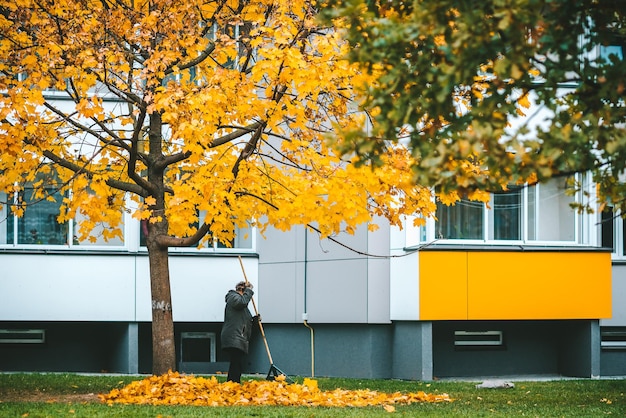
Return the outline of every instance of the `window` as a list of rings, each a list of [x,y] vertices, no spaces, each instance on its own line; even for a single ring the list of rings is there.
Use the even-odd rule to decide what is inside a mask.
[[[256,62],[256,56],[255,52],[249,43],[250,33],[253,29],[253,24],[249,22],[241,22],[236,24],[228,24],[222,27],[216,24],[213,25],[209,34],[210,39],[215,40],[222,37],[230,38],[236,42],[237,53],[237,57],[220,57],[218,53],[214,55],[218,63],[225,68],[242,70],[241,65],[246,65],[247,70]]]
[[[626,259],[626,222],[619,211],[617,211],[614,207],[606,205],[608,206],[598,216],[598,222],[597,224],[600,236],[600,242],[602,247],[612,249],[612,257],[615,259]]]
[[[57,181],[50,176],[39,174],[35,181],[43,181],[50,185],[45,187],[43,195],[35,195],[35,191],[32,185],[27,185],[14,200],[4,193],[0,193],[0,201],[3,205],[0,209],[0,245],[15,247],[20,246],[41,246],[86,247],[120,247],[125,245],[123,239],[116,237],[105,239],[108,226],[104,223],[98,224],[91,232],[91,237],[83,240],[78,240],[78,232],[79,224],[85,217],[78,214],[74,220],[63,223],[58,222],[60,207],[64,196],[59,193]],[[15,216],[10,209],[12,205],[18,203],[24,206],[24,214],[20,217]]]
[[[92,229],[89,237],[79,241],[79,226],[81,221],[85,219],[84,215],[77,214],[74,221],[71,223],[72,237],[72,245],[91,246],[124,246],[124,239],[117,236],[113,237],[105,233],[108,228],[108,224],[103,223],[96,224],[94,228]],[[123,232],[123,225],[120,226]]]
[[[437,225],[437,238],[442,239],[484,239],[483,230],[483,220],[484,204],[480,202],[474,202],[463,198],[453,206],[447,206],[437,201],[437,208],[436,215],[438,220]]]
[[[613,55],[619,60],[623,60],[624,58],[623,45],[609,45],[605,46],[600,46],[600,56],[610,63],[610,56]]]
[[[235,238],[228,243],[217,240],[219,239],[214,239],[210,247],[201,249],[201,251],[214,251],[218,250],[225,251],[231,250],[252,249],[253,247],[253,229],[249,226],[243,228],[235,227]],[[140,236],[140,246],[146,248],[147,226],[146,220],[141,221]],[[173,248],[170,248],[170,251],[185,251],[196,250],[196,247],[177,247]],[[196,222],[192,226],[197,229],[200,223]]]
[[[599,28],[599,39],[600,43],[599,52],[600,58],[606,63],[611,63],[615,59],[623,62],[626,43],[626,36],[620,33],[619,29],[611,25],[608,25],[603,28]]]
[[[614,212],[614,208],[611,206],[606,206],[600,215],[601,243],[602,248],[611,248],[614,252],[616,251],[615,240],[615,236],[616,222]]]
[[[498,194],[493,195],[492,199],[493,205],[493,210],[489,211],[492,218],[490,224],[494,226],[490,230],[489,238],[497,240],[518,240],[522,239],[522,201],[523,187],[510,187],[506,193]]]
[[[493,194],[488,205],[463,198],[453,206],[447,206],[439,202],[437,204],[434,239],[457,240],[544,242],[564,242],[573,243],[577,242],[578,215],[570,205],[576,202],[576,197],[567,192],[568,186],[568,178],[556,178],[544,184],[529,186],[510,186],[506,192]]]
[[[34,188],[26,186],[18,197],[18,201],[25,206],[24,214],[20,219],[12,215],[10,210],[5,207],[3,211],[3,218],[6,217],[5,227],[0,234],[0,244],[50,245],[68,245],[68,223],[57,223],[62,197],[53,184],[50,187],[46,187],[44,196],[34,196]],[[6,195],[2,194],[2,200],[6,202]]]
[[[534,186],[529,188],[529,192],[535,195],[530,203],[534,206],[532,209],[535,214],[533,222],[529,224],[529,240],[546,241],[567,241],[571,242],[575,241],[576,223],[576,211],[569,205],[576,202],[576,196],[570,196],[565,192],[568,187],[566,178],[556,178],[547,183]]]

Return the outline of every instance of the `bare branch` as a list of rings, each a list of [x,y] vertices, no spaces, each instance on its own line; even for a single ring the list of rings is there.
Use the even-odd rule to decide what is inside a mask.
[[[135,123],[134,131],[131,140],[131,148],[129,151],[128,175],[135,183],[144,189],[153,191],[153,186],[137,173],[137,159],[142,156],[139,150],[139,142],[141,139],[143,128],[143,124],[145,120],[146,114],[145,108],[141,108],[140,113]]]
[[[65,159],[47,150],[42,152],[44,156],[60,166],[70,170],[75,173],[78,174],[84,173],[89,179],[93,178],[94,174],[84,166],[80,166]],[[107,179],[106,184],[115,189],[136,194],[140,196],[148,196],[146,190],[133,183],[128,183],[113,179]]]
[[[235,178],[237,177],[239,170],[239,166],[242,161],[247,159],[254,151],[260,139],[266,124],[264,121],[256,130],[244,148],[241,152],[237,160],[234,164],[232,170],[231,170]]]
[[[210,148],[212,148],[225,144],[252,132],[256,131],[264,122],[255,122],[245,127],[238,128],[238,130],[236,131],[213,140],[210,145]]]
[[[182,238],[164,235],[157,236],[157,242],[160,246],[165,247],[187,247],[196,245],[209,231],[211,225],[204,223],[196,232],[193,236]]]

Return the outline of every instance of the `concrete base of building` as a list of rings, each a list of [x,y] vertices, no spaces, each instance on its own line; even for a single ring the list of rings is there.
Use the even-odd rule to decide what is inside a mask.
[[[593,320],[575,321],[439,321],[435,322],[401,321],[385,324],[307,324],[263,324],[274,365],[291,376],[301,376],[415,380],[501,378],[520,376],[595,378],[626,375],[626,350],[602,350],[599,323]],[[42,341],[0,343],[0,371],[67,372],[151,374],[151,323],[95,322],[0,322],[0,330],[43,330],[45,337]],[[223,373],[228,369],[228,358],[219,347],[220,323],[175,323],[177,364],[181,372],[200,374]],[[254,335],[244,366],[246,373],[266,375],[271,364],[259,332]],[[206,335],[211,335],[207,338],[180,338]]]

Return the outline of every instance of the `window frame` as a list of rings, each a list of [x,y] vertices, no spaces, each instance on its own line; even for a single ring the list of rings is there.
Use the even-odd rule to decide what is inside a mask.
[[[613,209],[613,205],[608,205],[607,207],[610,211],[611,216],[607,218],[604,217],[609,214],[607,210],[597,215],[597,226],[599,238],[599,245],[605,248],[611,248],[611,257],[613,260],[626,261],[626,221],[620,211]],[[604,234],[607,229],[612,233],[612,247],[607,247],[603,246],[605,237]]]
[[[465,239],[447,238],[438,236],[438,222],[433,219],[427,219],[425,226],[406,229],[406,241],[421,244],[437,242],[442,244],[463,245],[513,245],[536,246],[599,246],[597,241],[600,234],[593,227],[597,221],[593,215],[583,214],[571,208],[572,214],[571,226],[574,228],[572,240],[558,240],[538,239],[541,225],[542,212],[546,213],[546,207],[541,205],[540,193],[541,187],[547,185],[537,184],[532,186],[525,185],[521,187],[519,212],[521,219],[519,220],[521,231],[519,239],[495,239],[494,228],[494,194],[490,195],[489,208],[483,203],[482,215],[483,231],[483,239]],[[574,203],[582,203],[585,198],[593,201],[595,194],[595,185],[590,180],[589,174],[575,174],[574,179],[581,187],[571,198]],[[536,187],[534,194],[535,198],[530,203],[530,187]],[[560,211],[564,203],[555,204],[555,208]],[[536,218],[531,222],[530,216]]]
[[[128,243],[129,229],[129,223],[131,223],[131,218],[128,213],[124,210],[122,232],[124,239],[123,244],[86,244],[74,243],[74,233],[78,225],[74,218],[67,221],[65,242],[60,244],[40,244],[20,243],[18,234],[19,228],[18,223],[23,222],[23,218],[11,213],[9,206],[9,196],[1,192],[0,195],[7,196],[7,204],[3,205],[0,211],[0,228],[4,222],[8,224],[9,217],[13,217],[13,243],[0,243],[0,249],[48,250],[96,251],[126,251],[130,248]],[[18,204],[18,195],[13,197],[12,204]],[[7,242],[9,232],[7,227]]]

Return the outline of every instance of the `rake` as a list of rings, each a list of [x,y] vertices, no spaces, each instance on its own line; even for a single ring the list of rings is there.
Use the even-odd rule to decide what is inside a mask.
[[[266,351],[270,365],[270,368],[267,375],[266,380],[275,380],[279,376],[283,375],[288,383],[293,383],[293,381],[289,378],[287,374],[275,366],[271,354],[267,340],[264,330],[257,308],[254,298],[251,298],[254,310],[257,317],[257,320]],[[243,264],[242,260],[240,256],[238,256],[241,267],[246,283],[249,283]]]

